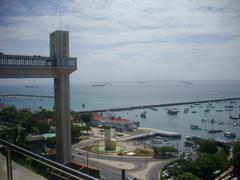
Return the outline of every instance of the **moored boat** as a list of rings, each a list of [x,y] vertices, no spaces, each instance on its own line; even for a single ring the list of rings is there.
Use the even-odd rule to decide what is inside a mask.
[[[148,108],[152,110],[154,111],[157,111],[159,109],[152,107]]]
[[[207,131],[209,132],[207,133],[221,133],[223,131],[219,129],[211,129]]]
[[[240,119],[240,116],[238,115],[232,115],[231,114],[230,119],[234,119],[235,120]]]
[[[210,112],[210,109],[205,109],[204,112]]]
[[[180,111],[175,108],[173,109],[168,109],[167,113],[170,115],[177,115]]]
[[[140,117],[146,119],[146,111],[142,111],[144,112],[141,112]]]
[[[195,130],[196,130],[200,129],[198,125],[191,124],[190,127],[190,129]]]
[[[228,138],[236,138],[236,135],[234,133],[230,132],[224,132],[224,136]]]

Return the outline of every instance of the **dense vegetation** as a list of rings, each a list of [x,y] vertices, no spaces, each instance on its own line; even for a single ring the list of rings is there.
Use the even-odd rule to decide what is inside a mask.
[[[158,147],[154,148],[154,156],[157,157],[166,158],[167,156],[171,156],[173,152],[174,153],[177,153],[178,151],[175,147],[167,146],[161,146],[163,147]]]
[[[185,161],[183,158],[180,163],[182,165],[168,169],[169,173],[177,178],[175,179],[204,179],[208,180],[209,179],[213,179],[213,172],[217,170],[223,170],[229,167],[228,155],[225,151],[225,149],[219,149],[213,141],[209,140],[199,140],[199,142],[198,142],[200,146],[198,155],[197,159],[196,159],[192,161]]]
[[[28,134],[32,133],[33,134],[41,134],[48,133],[50,130],[50,126],[55,126],[54,117],[54,112],[41,108],[40,111],[34,112],[29,111],[31,110],[26,109],[20,110],[22,111],[17,111],[15,107],[11,106],[5,108],[0,111],[0,123],[7,126],[8,127],[7,134],[4,138],[13,143],[19,145],[23,146],[25,143],[25,138]],[[88,126],[92,118],[92,114],[90,113],[86,113],[80,114],[76,112],[72,111],[72,115],[75,121],[75,122],[79,122],[81,119],[81,121],[86,123],[87,127],[83,126],[80,126],[72,123],[71,128],[72,126],[72,140],[74,141],[78,140],[79,136],[81,136],[84,132],[89,130],[89,126]]]
[[[233,148],[233,151],[232,164],[234,168],[234,171],[235,175],[240,176],[240,143],[236,143]]]
[[[55,131],[50,127],[55,127],[55,123],[54,112],[41,108],[40,111],[32,112],[28,109],[24,109],[19,111],[13,106],[9,106],[4,108],[0,112],[0,125],[5,128],[6,133],[0,134],[0,138],[4,139],[19,146],[24,147],[28,147],[25,139],[28,134],[42,134]],[[12,159],[22,165],[28,168],[32,169],[37,173],[46,177],[48,177],[50,169],[43,165],[29,158],[23,156],[15,152],[12,152]],[[77,141],[84,132],[89,130],[89,127],[76,125],[78,124],[71,123],[72,132],[71,136],[73,141]],[[72,116],[76,123],[82,119],[88,125],[92,117],[92,113],[82,114],[76,112],[72,112]],[[45,140],[45,146],[53,150],[56,146],[56,137],[50,137]],[[5,154],[4,149],[0,149],[1,153]]]

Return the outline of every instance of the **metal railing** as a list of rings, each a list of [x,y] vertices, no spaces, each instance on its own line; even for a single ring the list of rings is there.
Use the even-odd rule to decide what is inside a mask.
[[[77,66],[77,60],[76,58],[68,57],[63,57],[63,61],[61,62],[57,62],[57,58],[55,57],[34,56],[26,56],[12,55],[8,55],[0,54],[0,65],[17,66],[50,66],[48,67],[57,66],[75,67],[74,68]]]
[[[0,144],[1,144],[5,147],[7,151],[6,156],[7,174],[8,180],[12,180],[13,178],[12,173],[11,154],[12,151],[16,152],[24,156],[36,161],[41,164],[46,166],[52,169],[76,179],[83,180],[98,180],[98,179],[89,175],[85,174],[81,172],[71,168],[67,166],[48,159],[42,156],[36,154],[20,147],[1,139],[0,140]]]

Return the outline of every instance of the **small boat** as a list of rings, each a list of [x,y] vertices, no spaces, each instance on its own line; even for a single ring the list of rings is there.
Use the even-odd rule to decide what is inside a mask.
[[[152,110],[154,111],[157,111],[159,109],[152,107],[148,108]]]
[[[136,126],[140,126],[140,122],[135,120],[134,123]]]
[[[217,109],[216,112],[223,112],[223,110],[221,109]]]
[[[207,131],[209,132],[207,133],[221,133],[223,131],[219,129],[211,129]]]
[[[223,121],[218,121],[218,125],[219,123],[220,125],[223,124]]]
[[[195,130],[201,129],[197,126],[199,125],[196,125],[192,124],[191,126],[190,124],[190,129]]]
[[[233,126],[233,127],[237,127],[239,124],[238,123],[234,123]]]
[[[191,136],[186,136],[185,139],[189,141],[192,141],[202,139],[200,138],[202,137],[193,135]]]
[[[235,120],[240,119],[240,116],[238,115],[232,115],[231,114],[230,119],[234,119]]]
[[[180,111],[174,108],[175,109],[168,109],[167,113],[170,115],[177,115]]]
[[[236,101],[231,101],[228,103],[236,103]]]
[[[201,122],[206,122],[207,120],[208,119],[205,118],[201,119]]]
[[[233,108],[231,108],[227,107],[226,109],[225,107],[225,111],[233,111]]]
[[[192,111],[192,113],[197,113],[197,111]]]
[[[211,124],[214,124],[215,122],[216,121],[212,118],[210,121]]]
[[[161,144],[162,142],[162,140],[160,139],[155,138],[151,140],[151,143],[156,144]]]
[[[204,112],[210,112],[210,109],[205,109]]]
[[[145,111],[141,113],[140,116],[142,118],[146,119],[146,111]]]
[[[231,105],[226,105],[225,108],[233,108],[233,106]]]
[[[234,133],[230,132],[224,132],[224,136],[227,138],[236,138],[236,135]]]
[[[40,86],[32,85],[26,85],[25,88],[38,88]]]
[[[105,84],[94,84],[91,86],[96,87],[103,87],[107,84],[103,83]]]
[[[188,107],[184,107],[184,108],[183,112],[185,113],[189,112],[189,108]]]

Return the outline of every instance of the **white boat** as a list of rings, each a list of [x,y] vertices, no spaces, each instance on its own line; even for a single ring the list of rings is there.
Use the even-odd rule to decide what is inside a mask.
[[[231,114],[230,119],[234,119],[235,120],[240,119],[240,116],[238,115],[232,115]]]
[[[167,113],[170,115],[177,115],[180,111],[174,108],[175,109],[168,109]]]
[[[228,138],[236,138],[236,135],[234,133],[230,132],[224,132],[224,136]]]

